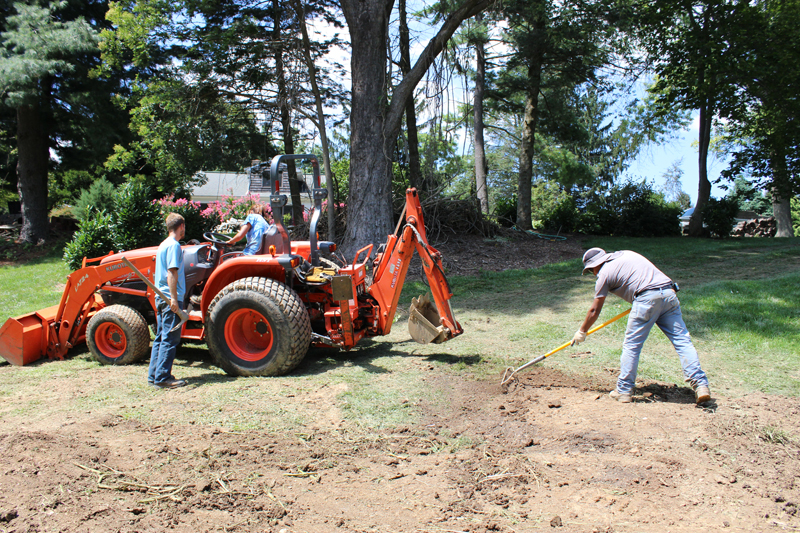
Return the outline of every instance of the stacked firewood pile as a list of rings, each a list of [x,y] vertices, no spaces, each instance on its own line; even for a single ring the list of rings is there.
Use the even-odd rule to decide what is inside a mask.
[[[732,231],[731,235],[738,237],[774,237],[776,233],[776,222],[774,217],[767,217],[765,218],[757,218],[752,220],[739,222]]]

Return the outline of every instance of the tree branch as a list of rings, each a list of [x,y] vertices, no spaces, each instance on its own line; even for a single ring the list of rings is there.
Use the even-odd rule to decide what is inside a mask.
[[[398,136],[406,103],[412,96],[414,90],[435,59],[441,52],[448,41],[459,27],[463,21],[481,12],[493,2],[493,0],[464,0],[460,7],[448,17],[437,33],[430,41],[411,70],[394,90],[390,106],[384,123],[385,141],[390,142]]]

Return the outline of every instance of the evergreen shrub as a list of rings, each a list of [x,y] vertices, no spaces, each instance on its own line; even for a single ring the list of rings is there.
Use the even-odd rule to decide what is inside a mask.
[[[76,201],[72,211],[74,217],[80,221],[83,217],[91,215],[93,212],[102,211],[110,213],[114,210],[114,198],[116,190],[113,184],[102,178],[93,182],[88,189],[83,190]]]
[[[517,218],[517,197],[514,193],[510,198],[506,197],[502,197],[495,200],[495,206],[494,213],[498,224],[504,227],[512,227],[516,224]]]
[[[81,213],[79,217],[79,229],[73,236],[72,240],[65,246],[63,258],[70,269],[76,270],[82,266],[83,258],[96,258],[107,254],[115,249],[115,240],[114,227],[111,215],[103,211],[98,211],[87,207],[85,213]]]
[[[710,197],[702,210],[703,223],[712,234],[720,238],[725,238],[729,236],[733,227],[736,215],[739,210],[739,202],[737,198],[733,197],[725,197],[718,199]]]
[[[577,230],[581,217],[576,202],[570,195],[563,198],[558,202],[548,218],[544,222],[545,229],[554,230],[561,232],[572,232]]]
[[[158,245],[166,235],[165,220],[162,216],[160,206],[152,201],[150,194],[150,188],[140,181],[129,181],[119,187],[115,195],[115,206],[111,216],[115,229],[116,243],[118,251],[134,249]]]
[[[681,209],[674,204],[667,203],[662,194],[658,193],[647,182],[637,183],[630,182],[620,186],[614,186],[606,195],[588,203],[580,218],[578,230],[585,233],[600,235],[609,235],[635,237],[647,237],[680,236],[679,214]]]

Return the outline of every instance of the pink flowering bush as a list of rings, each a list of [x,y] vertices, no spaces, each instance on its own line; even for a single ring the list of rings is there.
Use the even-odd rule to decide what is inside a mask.
[[[246,197],[238,198],[231,196],[223,196],[221,201],[211,203],[206,209],[202,211],[202,216],[209,217],[215,216],[221,223],[232,218],[242,220],[246,218],[251,208],[256,204],[262,204],[259,194],[248,194]],[[265,212],[265,217],[269,223],[271,220],[271,210],[269,204],[264,204]]]
[[[204,210],[200,203],[182,198],[176,199],[172,196],[155,201],[159,206],[164,217],[172,211],[183,216],[186,222],[186,239],[196,239],[201,240],[204,232],[211,231],[220,224],[232,218],[240,220],[245,219],[253,206],[261,203],[260,194],[249,194],[241,199],[233,196],[223,196],[221,201],[211,202]],[[264,205],[266,221],[271,223],[272,219],[270,205]]]
[[[202,240],[203,233],[211,230],[220,223],[220,219],[215,212],[208,210],[210,209],[202,210],[200,203],[191,201],[184,198],[175,199],[171,196],[153,202],[158,204],[164,217],[169,213],[173,212],[182,215],[186,224],[186,231],[185,240],[194,239]]]

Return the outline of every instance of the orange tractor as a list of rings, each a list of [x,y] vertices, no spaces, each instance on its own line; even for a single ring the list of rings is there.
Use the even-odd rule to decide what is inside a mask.
[[[452,294],[443,271],[440,253],[428,244],[419,198],[415,189],[406,191],[406,207],[395,231],[372,259],[372,244],[358,251],[350,264],[339,265],[321,256],[336,251],[336,244],[317,239],[317,227],[326,190],[320,187],[319,163],[314,155],[279,155],[270,162],[268,178],[266,162],[255,169],[271,182],[270,202],[275,222],[266,233],[256,256],[227,251],[229,237],[214,233],[203,234],[207,242],[183,244],[187,311],[182,327],[182,338],[206,342],[215,362],[229,374],[242,376],[286,374],[300,363],[310,346],[333,346],[348,350],[362,339],[390,333],[401,291],[414,250],[419,253],[436,307],[425,296],[412,301],[408,330],[417,343],[443,342],[463,333],[448,303]],[[14,365],[26,365],[44,356],[62,360],[71,348],[85,341],[98,361],[104,364],[128,364],[149,355],[150,334],[147,326],[155,324],[155,295],[152,286],[156,246],[84,260],[82,268],[69,275],[59,305],[7,320],[0,330],[0,355]],[[310,222],[310,240],[292,242],[282,222],[287,197],[280,193],[279,169],[285,160],[309,159],[314,171],[314,209]]]

